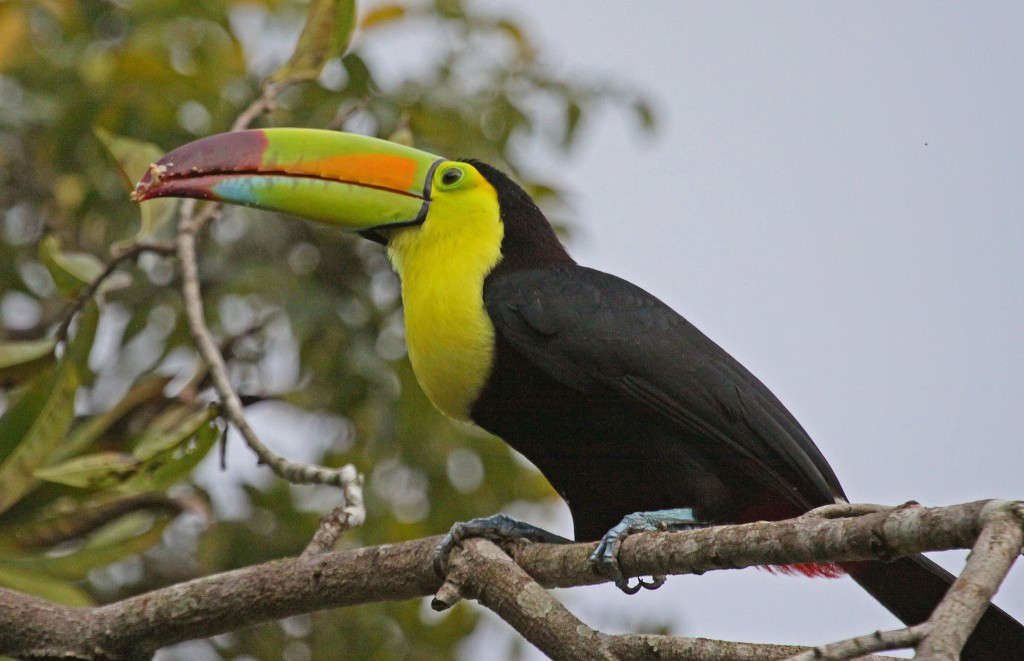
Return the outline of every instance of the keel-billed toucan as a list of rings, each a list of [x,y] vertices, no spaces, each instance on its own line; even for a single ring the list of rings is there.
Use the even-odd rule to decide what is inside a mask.
[[[136,190],[136,198],[194,197],[270,209],[353,230],[384,244],[401,280],[408,351],[416,376],[431,401],[449,417],[474,423],[500,437],[534,463],[569,504],[578,540],[598,540],[630,513],[669,511],[678,523],[698,525],[784,519],[846,498],[835,474],[803,428],[767,388],[733,358],[657,298],[625,280],[575,264],[530,196],[498,170],[478,161],[455,161],[382,140],[334,132],[302,129],[267,129],[216,135],[178,148],[152,167]],[[921,555],[889,562],[842,563],[841,568],[908,625],[926,620],[953,578]],[[1024,627],[991,605],[966,647],[964,659],[1024,659]],[[597,558],[615,572],[614,554]]]

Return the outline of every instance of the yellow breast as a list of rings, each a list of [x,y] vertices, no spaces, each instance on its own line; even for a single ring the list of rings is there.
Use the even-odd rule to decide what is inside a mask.
[[[501,257],[500,248],[503,231],[498,218],[497,202],[492,192],[491,196],[481,196],[476,205],[446,205],[436,197],[422,226],[402,230],[389,240],[389,255],[401,278],[408,352],[417,378],[432,403],[449,417],[468,422],[470,409],[487,380],[493,360],[494,329],[483,303],[483,280]]]

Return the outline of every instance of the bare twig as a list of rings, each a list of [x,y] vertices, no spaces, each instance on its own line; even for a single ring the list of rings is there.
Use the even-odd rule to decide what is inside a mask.
[[[614,652],[618,658],[633,661],[710,661],[714,660],[743,661],[763,661],[793,657],[798,654],[813,654],[814,650],[800,646],[733,642],[702,638],[691,638],[665,635],[643,634],[630,634],[616,635],[600,634],[607,642],[608,648]],[[872,655],[868,656],[843,657],[847,659],[862,659],[866,661],[898,661],[895,657]],[[818,660],[817,656],[807,658]]]
[[[232,125],[230,131],[239,131],[248,128],[257,117],[274,109],[277,95],[291,82],[287,80],[281,84],[276,84],[270,81],[266,81],[262,86],[260,96],[251,103],[236,119]]]
[[[367,104],[365,100],[362,100],[347,107],[339,107],[335,117],[324,128],[331,130],[342,130],[347,122],[356,114],[366,109]]]
[[[924,623],[917,626],[888,631],[880,631],[846,640],[819,646],[789,657],[786,661],[842,661],[859,658],[864,655],[879,651],[887,651],[914,647],[931,629],[931,624]]]
[[[68,331],[73,318],[94,295],[103,282],[123,263],[144,253],[149,252],[165,255],[172,255],[176,249],[173,244],[157,242],[149,242],[139,241],[131,244],[114,256],[106,265],[102,272],[96,276],[90,284],[84,288],[62,314],[62,320],[55,333],[55,337],[58,342],[66,341]]]
[[[347,506],[336,508],[330,513],[322,518],[316,532],[302,554],[303,557],[318,555],[330,550],[345,531],[360,526],[364,523],[366,514],[362,491],[362,476],[357,474],[353,466],[347,465],[340,470],[344,472],[349,471],[354,475],[344,475],[343,480],[343,489]]]

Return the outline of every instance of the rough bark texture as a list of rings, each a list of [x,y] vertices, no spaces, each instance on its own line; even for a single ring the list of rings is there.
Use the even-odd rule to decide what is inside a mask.
[[[160,647],[302,613],[369,602],[417,598],[438,592],[443,582],[433,571],[433,554],[440,537],[403,543],[284,559],[177,584],[105,606],[82,609],[65,607],[12,591],[0,589],[0,653],[27,658],[120,659],[148,658]],[[1019,502],[983,501],[942,508],[903,507],[852,518],[832,519],[811,515],[783,522],[747,524],[674,533],[644,533],[626,539],[620,557],[627,575],[682,574],[745,566],[879,558],[930,550],[974,547],[968,569],[926,630],[905,634],[885,634],[893,645],[871,645],[877,650],[906,646],[921,638],[922,651],[940,659],[955,655],[1024,543]],[[657,636],[611,636],[589,629],[543,589],[605,582],[586,561],[595,544],[548,545],[514,542],[507,545],[507,556],[485,540],[469,540],[453,553],[449,579],[438,598],[449,605],[462,596],[474,598],[501,615],[527,639],[555,658],[576,659],[638,658],[713,659],[761,659],[791,657],[804,649]],[[866,648],[847,645],[848,654],[828,658],[853,658]]]

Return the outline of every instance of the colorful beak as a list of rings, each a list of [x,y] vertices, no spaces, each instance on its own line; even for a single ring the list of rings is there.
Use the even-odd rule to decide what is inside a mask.
[[[367,234],[379,240],[378,230],[422,223],[429,207],[432,174],[443,158],[405,146],[373,138],[325,130],[280,128],[234,132],[211,136],[179,147],[151,166],[132,196],[137,202],[160,197],[186,197],[220,201],[277,211]]]

